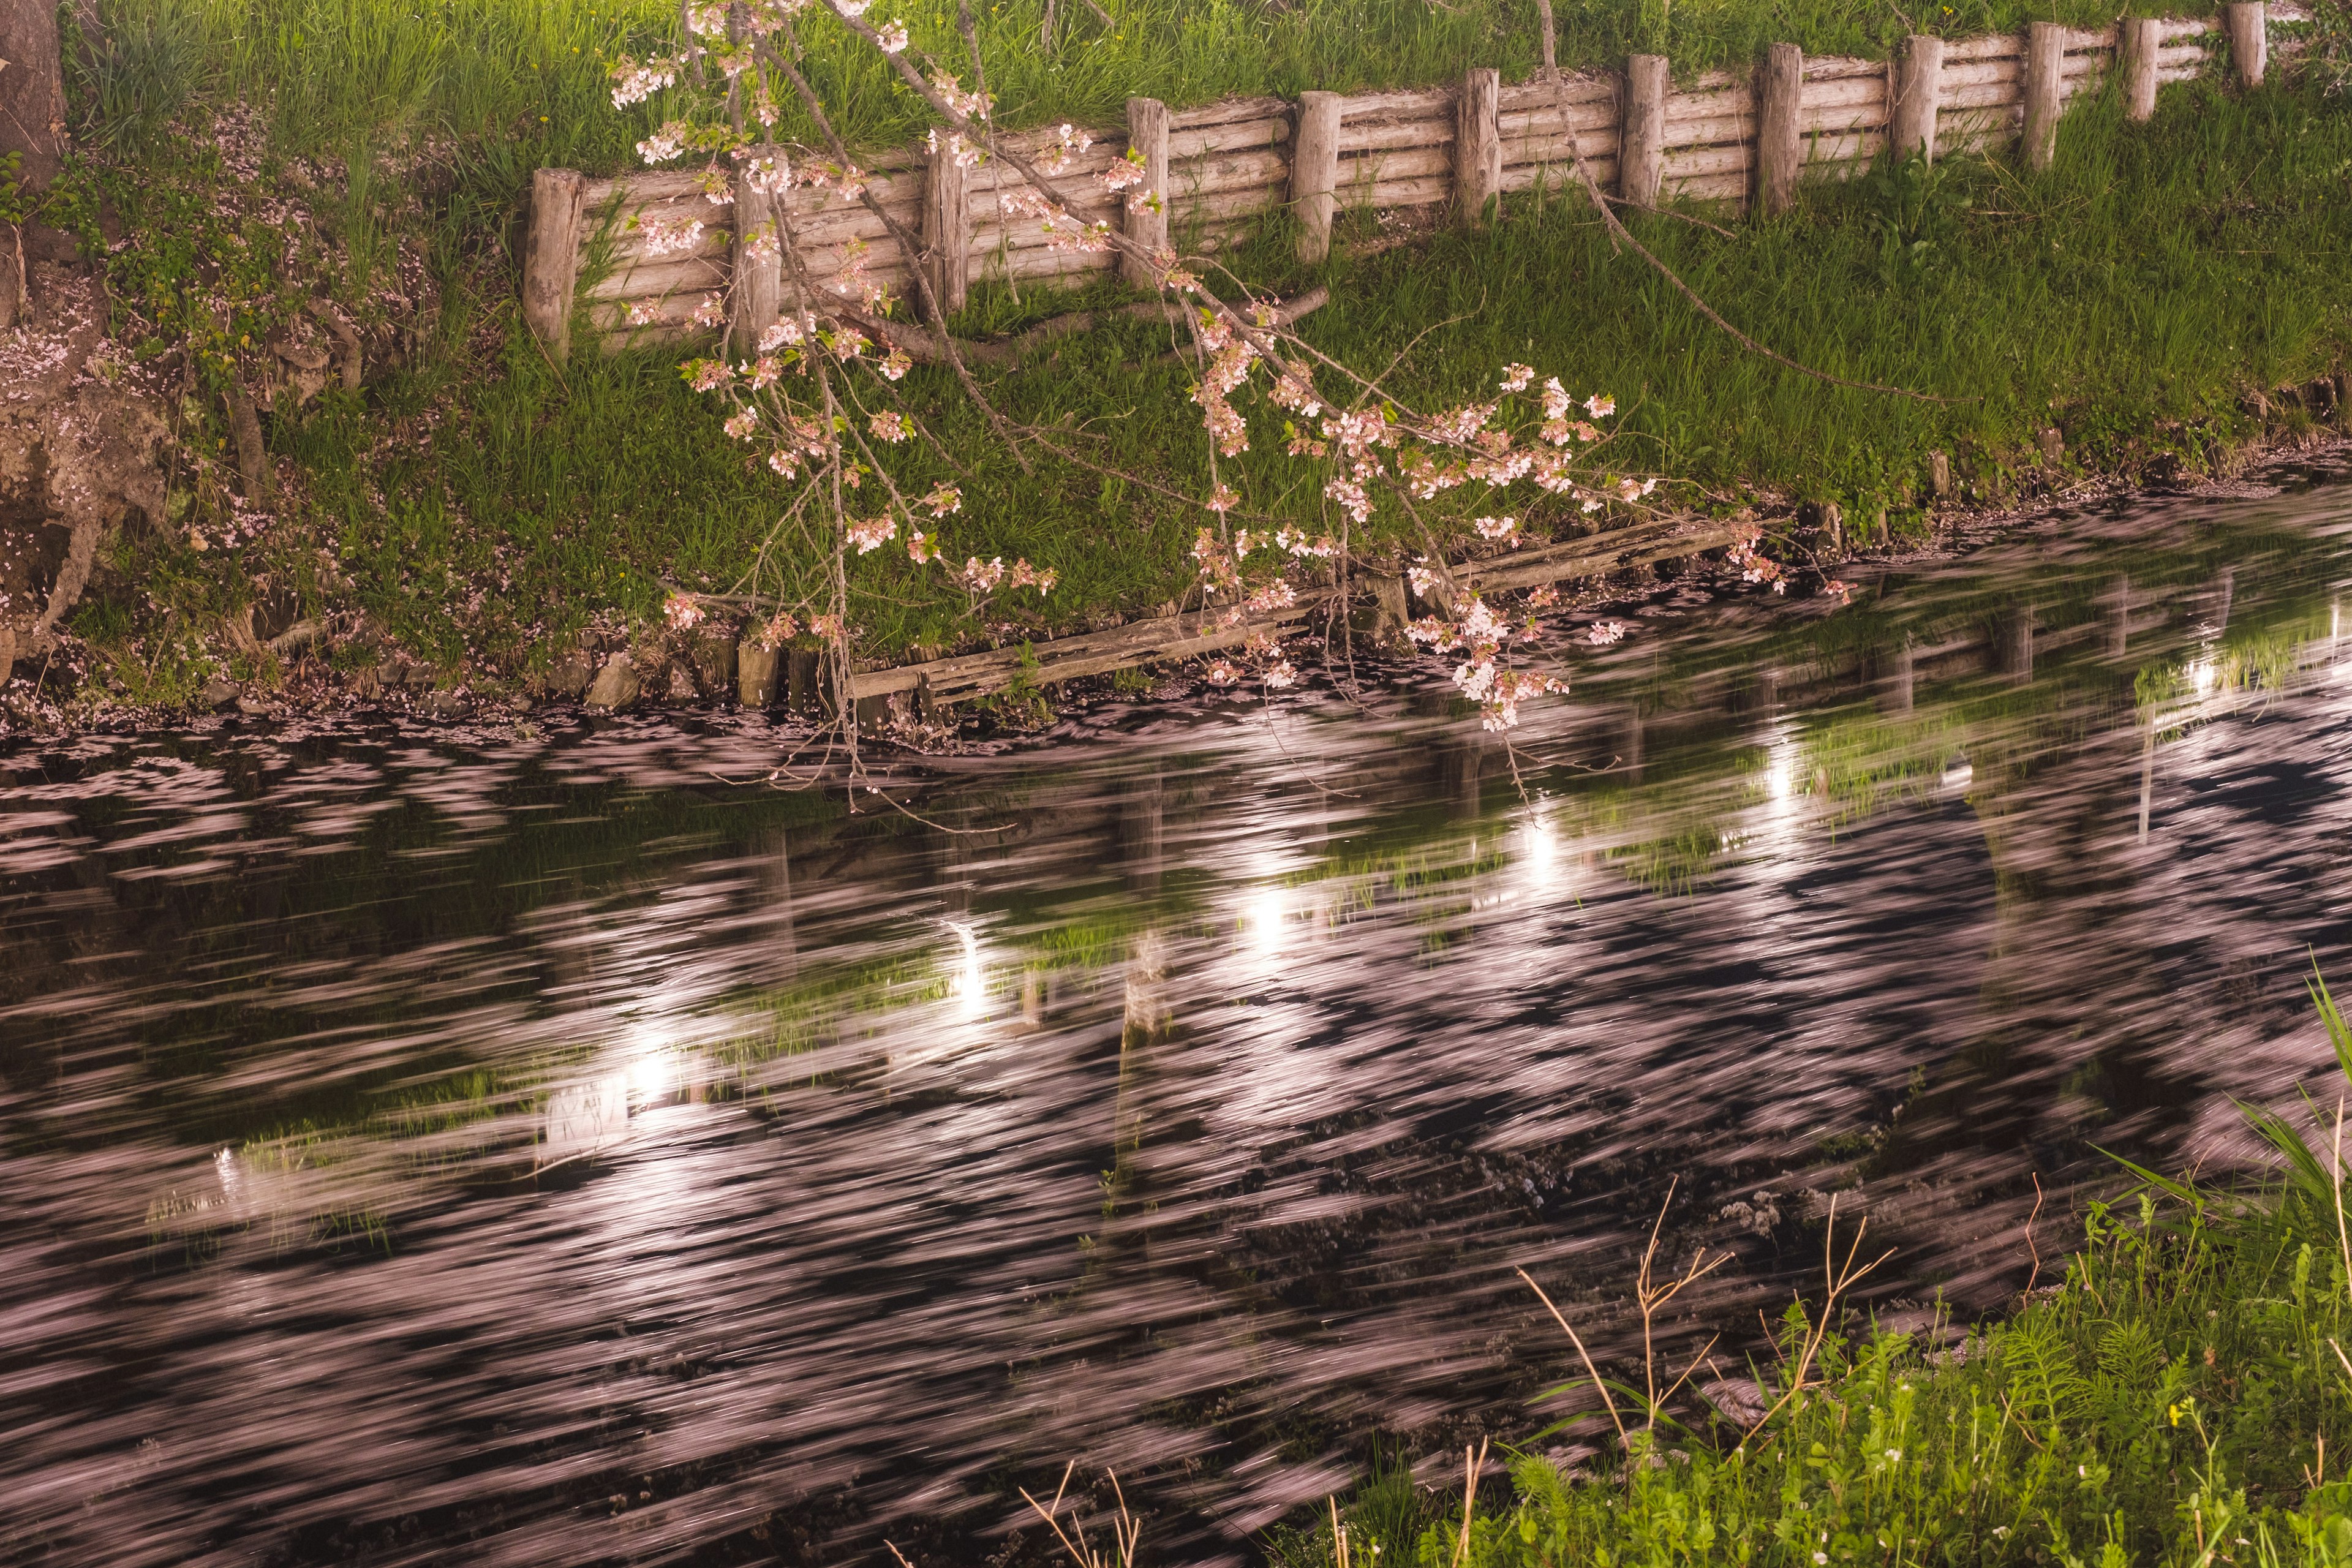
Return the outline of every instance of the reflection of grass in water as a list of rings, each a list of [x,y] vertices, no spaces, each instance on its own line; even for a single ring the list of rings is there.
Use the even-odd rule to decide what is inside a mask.
[[[2331,639],[2332,607],[2317,602],[2295,607],[2285,618],[2237,626],[2221,637],[2213,648],[2187,658],[2144,664],[2135,675],[2134,696],[2144,721],[2167,721],[2166,738],[2179,734],[2199,717],[2179,710],[2189,703],[2259,691],[2284,693],[2294,678]]]
[[[1706,825],[1695,825],[1662,837],[1609,850],[1606,862],[1636,885],[1664,898],[1693,894],[1711,878],[1725,852],[1724,833]]]

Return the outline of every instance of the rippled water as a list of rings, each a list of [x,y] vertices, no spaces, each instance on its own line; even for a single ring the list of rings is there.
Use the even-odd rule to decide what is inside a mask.
[[[888,796],[765,785],[782,741],[759,722],[576,721],[467,732],[374,724],[93,739],[0,756],[0,1557],[66,1563],[842,1562],[893,1540],[928,1562],[985,1558],[1066,1458],[1117,1468],[1175,1558],[1246,1557],[1250,1532],[1359,1474],[1373,1433],[1431,1456],[1471,1432],[1524,1435],[1564,1348],[1512,1271],[1526,1266],[1621,1355],[1633,1259],[1673,1181],[1662,1250],[1735,1252],[1668,1338],[1723,1331],[1726,1371],[1818,1261],[1826,1192],[1898,1251],[1875,1281],[1883,1312],[1994,1305],[2068,1240],[2067,1199],[2109,1179],[2093,1143],[2172,1163],[2242,1154],[2230,1095],[2277,1099],[2331,1062],[2302,993],[2311,961],[2347,976],[2343,879],[2352,801],[2352,661],[2339,660],[2352,487],[2308,468],[2270,476],[2284,492],[2134,500],[2008,533],[1957,559],[1895,563],[1842,614],[1669,584],[1505,750],[1420,672],[1345,699],[1096,711],[1029,755],[892,763]]]

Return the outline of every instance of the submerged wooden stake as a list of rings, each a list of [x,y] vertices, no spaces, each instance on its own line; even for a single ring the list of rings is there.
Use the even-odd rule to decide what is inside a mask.
[[[1945,40],[1930,35],[1912,35],[1895,72],[1891,135],[1895,154],[1899,158],[1916,153],[1932,163],[1936,153],[1937,114]]]
[[[1457,101],[1454,176],[1457,221],[1465,227],[1475,228],[1484,221],[1488,203],[1500,199],[1502,160],[1498,117],[1499,71],[1493,68],[1474,68],[1466,71]]]
[[[522,310],[527,323],[555,361],[562,363],[568,355],[569,326],[577,279],[583,179],[576,170],[542,167],[533,172],[530,224],[523,272]]]
[[[1634,55],[1627,61],[1627,89],[1621,142],[1620,164],[1621,195],[1627,202],[1644,206],[1655,206],[1662,190],[1664,142],[1664,113],[1669,87],[1667,57],[1656,55]]]
[[[1795,187],[1802,158],[1800,117],[1803,64],[1801,50],[1795,44],[1772,44],[1763,73],[1758,147],[1759,200],[1766,216],[1785,212],[1793,204]]]
[[[2066,30],[2061,24],[2039,22],[2032,24],[2029,36],[2024,86],[2024,121],[2021,151],[2028,167],[2036,170],[2048,169],[2054,157],[2057,129],[2063,104],[2063,69]]]
[[[1147,98],[1131,98],[1127,101],[1130,147],[1143,155],[1144,181],[1130,191],[1125,221],[1127,236],[1150,253],[1164,250],[1169,246],[1170,113],[1163,101]],[[1140,287],[1155,287],[1157,270],[1144,258],[1122,255],[1121,272],[1128,281]]]
[[[2155,110],[2158,84],[2158,52],[2159,47],[2161,23],[2156,18],[2125,18],[2118,26],[2118,53],[2122,67],[2122,82],[2126,118],[2133,122],[2145,122],[2151,119]]]
[[[1302,262],[1318,263],[1328,257],[1336,203],[1339,153],[1339,131],[1344,95],[1327,91],[1307,91],[1300,93],[1290,175],[1291,202],[1300,226],[1297,254]]]
[[[2240,84],[2248,88],[2259,87],[2264,79],[2266,61],[2266,9],[2263,0],[2241,0],[2225,7],[2226,25]]]

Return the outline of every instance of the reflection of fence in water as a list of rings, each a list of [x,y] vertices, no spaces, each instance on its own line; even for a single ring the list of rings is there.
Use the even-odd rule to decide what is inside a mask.
[[[1982,152],[2022,139],[2043,147],[2065,102],[2123,66],[2129,111],[2143,116],[2157,83],[2191,79],[2219,56],[2225,31],[2242,80],[2262,79],[2270,22],[2301,19],[2300,10],[2232,4],[2222,19],[2140,19],[2090,31],[2040,25],[2023,34],[1916,40],[1893,61],[1782,57],[1772,68],[1708,72],[1675,88],[1662,57],[1633,57],[1625,70],[1505,85],[1485,68],[1449,86],[1362,94],[1238,99],[1171,113],[1155,100],[1131,99],[1128,126],[1093,128],[1094,142],[1050,179],[1054,195],[1080,224],[1106,221],[1139,235],[1162,215],[1132,213],[1098,178],[1131,144],[1167,173],[1164,226],[1181,249],[1214,252],[1245,236],[1265,214],[1292,207],[1310,258],[1326,247],[1332,207],[1424,219],[1450,207],[1473,220],[1489,197],[1573,184],[1578,153],[1597,183],[1639,203],[1678,197],[1744,204],[1796,179],[1849,177],[1897,139],[1937,152]],[[733,214],[772,203],[739,182],[712,201],[704,172],[655,172],[593,180],[551,168],[537,172],[524,289],[525,316],[559,353],[567,348],[583,251],[598,263],[577,303],[609,347],[678,340],[705,331],[696,314],[745,265],[771,273],[751,295],[780,310],[793,302],[777,256],[747,255]],[[887,217],[920,240],[934,287],[955,310],[972,279],[1075,280],[1118,267],[1118,255],[1053,247],[1040,220],[1009,215],[1009,194],[1026,184],[1001,161],[970,171],[914,146],[874,153],[863,171]],[[854,270],[911,301],[919,293],[883,216],[833,185],[793,188],[778,204],[811,285],[832,289]],[[1034,157],[1055,140],[1050,130],[1003,138]]]

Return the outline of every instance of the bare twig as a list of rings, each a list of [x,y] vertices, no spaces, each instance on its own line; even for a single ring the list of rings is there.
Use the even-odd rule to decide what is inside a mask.
[[[2024,1296],[2030,1298],[2038,1281],[2040,1261],[2035,1236],[2035,1225],[2043,1204],[2044,1195],[2039,1183],[2038,1173],[2031,1173],[2037,1197],[2026,1226],[2026,1237],[2032,1265]]]
[[[2343,1192],[2344,1179],[2342,1149],[2346,1118],[2346,1099],[2340,1095],[2336,1119],[2334,1142],[2331,1194],[2339,1233],[2339,1247],[2346,1261],[2347,1279],[2352,1282],[2352,1235],[2347,1235],[2346,1209]]]
[[[1602,1381],[1581,1339],[1551,1300],[1533,1279],[1524,1268],[1515,1269],[1543,1303],[1570,1339],[1586,1367],[1595,1387],[1599,1391],[1622,1446],[1627,1441],[1627,1430],[1606,1385]]]
[[[1487,1448],[1483,1437],[1475,1455],[1465,1446],[1465,1489],[1461,1525],[1451,1568],[1459,1568],[1469,1555],[1471,1530],[1478,1479]]]

